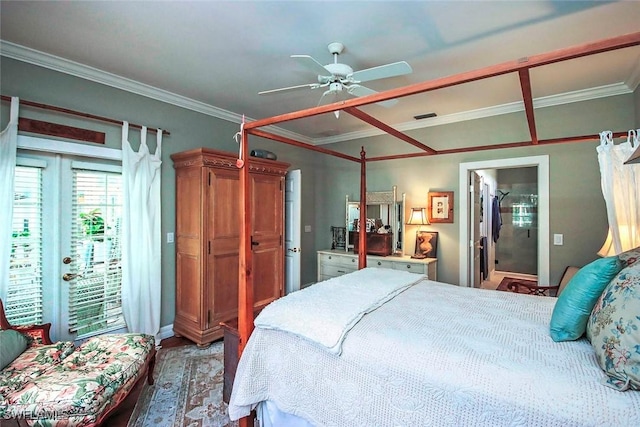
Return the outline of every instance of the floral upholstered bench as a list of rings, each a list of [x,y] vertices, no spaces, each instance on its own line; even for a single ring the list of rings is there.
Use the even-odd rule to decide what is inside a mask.
[[[139,381],[146,376],[149,384],[153,384],[152,373],[155,360],[155,344],[153,336],[135,333],[106,335],[91,338],[76,348],[71,342],[48,343],[48,336],[43,344],[30,342],[19,330],[3,328],[0,332],[0,354],[0,361],[6,357],[8,343],[24,340],[28,347],[0,371],[0,424],[5,425],[6,420],[13,420],[15,425],[42,426],[96,426],[101,424],[125,398]]]

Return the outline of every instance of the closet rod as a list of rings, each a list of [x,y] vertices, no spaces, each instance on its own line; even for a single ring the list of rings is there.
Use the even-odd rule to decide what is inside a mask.
[[[63,108],[21,99],[20,100],[20,104],[22,105],[34,107],[82,117],[114,124],[122,125],[123,121],[85,113]],[[10,102],[11,98],[10,96],[0,95],[1,100]],[[141,125],[129,123],[129,127],[138,129],[142,129]],[[157,133],[158,129],[154,128],[147,128],[148,131],[155,132]],[[166,130],[161,130],[164,135],[168,136],[171,134]]]

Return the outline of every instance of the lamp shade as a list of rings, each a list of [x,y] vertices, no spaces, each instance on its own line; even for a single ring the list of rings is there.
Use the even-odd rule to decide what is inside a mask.
[[[430,225],[430,222],[428,220],[426,212],[426,208],[411,208],[411,213],[409,219],[406,224],[409,225]]]
[[[609,229],[605,242],[601,248],[596,254],[602,257],[614,256],[631,249],[637,246],[634,241],[634,233],[636,233],[637,228],[626,225],[622,225],[618,227],[618,231],[621,243],[621,252],[617,251],[613,242],[613,236],[611,230]]]

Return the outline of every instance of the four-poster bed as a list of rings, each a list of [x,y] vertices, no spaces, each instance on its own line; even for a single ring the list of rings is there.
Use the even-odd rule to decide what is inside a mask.
[[[640,45],[640,32],[617,37],[520,59],[476,70],[412,85],[372,95],[246,123],[241,127],[241,158],[248,158],[249,135],[260,137],[330,155],[360,164],[361,171],[360,194],[360,223],[366,223],[366,162],[447,154],[465,151],[476,151],[549,144],[598,140],[598,135],[571,136],[544,140],[539,139],[536,128],[529,70],[533,68],[604,52]],[[376,119],[357,108],[366,105],[503,75],[509,73],[518,73],[526,117],[530,135],[530,141],[477,146],[466,148],[436,150]],[[358,158],[335,151],[307,144],[262,130],[261,127],[335,111],[343,111],[387,133],[420,149],[420,152],[398,155],[389,155],[367,158],[363,147]],[[249,226],[252,214],[249,202],[250,186],[247,167],[241,169],[240,177],[241,219],[243,225],[240,243],[238,324],[239,340],[239,351],[241,355],[253,330],[253,273],[250,268],[252,255]],[[366,233],[359,233],[359,244],[358,269],[366,269]],[[525,298],[514,305],[523,309],[537,304]],[[640,419],[640,397],[635,396],[632,405],[639,410],[635,413]],[[549,300],[543,304],[542,312],[549,314],[553,303]],[[426,281],[427,286],[441,287],[446,285]],[[242,426],[253,422],[247,418],[241,418]],[[578,355],[584,354],[584,348],[574,348]],[[261,336],[273,334],[268,328],[266,332],[261,330]],[[456,287],[449,286],[446,292],[453,291]],[[304,342],[296,341],[296,345],[305,346]],[[627,133],[619,132],[614,137],[622,136]],[[505,298],[522,298],[511,295]],[[508,312],[512,317],[517,313]],[[544,390],[531,390],[540,393]],[[469,297],[465,294],[459,298]]]

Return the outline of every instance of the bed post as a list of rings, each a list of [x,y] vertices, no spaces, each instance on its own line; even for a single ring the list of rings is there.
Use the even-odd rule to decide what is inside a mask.
[[[240,191],[239,196],[241,205],[240,216],[240,222],[241,226],[240,233],[239,261],[238,282],[238,320],[239,344],[238,352],[240,356],[245,345],[252,331],[253,321],[253,276],[251,268],[252,264],[251,239],[251,193],[249,172],[248,143],[248,134],[246,130],[242,129],[241,152],[244,163],[240,168],[240,177],[239,181]],[[242,164],[241,160],[238,164]]]
[[[241,156],[236,165],[240,168],[239,181],[239,197],[241,205],[240,214],[240,236],[238,282],[238,332],[239,336],[238,349],[238,358],[240,358],[253,329],[253,276],[251,268],[252,264],[251,239],[251,184],[249,175],[248,134],[242,125],[241,130]],[[253,415],[239,419],[239,427],[253,427]]]
[[[366,254],[367,254],[366,237],[367,216],[366,209],[366,158],[365,160],[366,153],[362,145],[360,155],[361,172],[360,183],[360,216],[359,218],[360,230],[358,234],[359,239],[358,270],[367,267]]]

